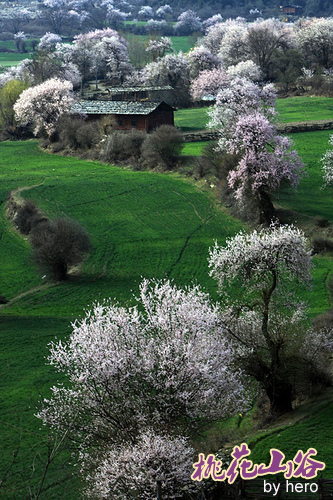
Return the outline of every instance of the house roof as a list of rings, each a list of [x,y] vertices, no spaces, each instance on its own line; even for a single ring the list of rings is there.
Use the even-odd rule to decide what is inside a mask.
[[[111,114],[118,115],[116,114],[127,115],[148,115],[157,109],[162,104],[170,109],[174,109],[163,101],[159,102],[147,102],[127,101],[89,100],[81,100],[74,104],[71,110],[74,113],[82,113],[90,115],[102,115]]]

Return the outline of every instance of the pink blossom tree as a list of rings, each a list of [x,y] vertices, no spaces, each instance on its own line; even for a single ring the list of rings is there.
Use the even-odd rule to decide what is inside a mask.
[[[282,412],[291,410],[293,397],[292,379],[297,376],[297,370],[293,372],[293,366],[304,367],[313,362],[317,367],[323,366],[323,353],[318,357],[320,341],[326,352],[332,351],[333,345],[332,332],[316,332],[308,329],[304,305],[296,298],[296,289],[307,287],[310,283],[312,263],[305,236],[299,229],[292,226],[271,225],[267,228],[247,234],[242,232],[227,240],[225,246],[215,245],[210,251],[209,264],[211,276],[216,279],[224,306],[224,323],[227,334],[234,340],[237,360],[244,370],[261,384],[270,400],[272,412]]]
[[[219,68],[215,68],[211,70],[205,70],[200,72],[197,78],[192,81],[191,88],[191,94],[194,100],[200,100],[203,96],[207,95],[211,95],[215,97],[221,90],[229,85],[229,78],[224,68],[221,65]]]
[[[89,469],[95,463],[102,464],[95,470],[95,479],[113,468],[114,472],[103,479],[103,491],[109,491],[120,474],[128,486],[136,482],[131,473],[138,469],[138,449],[142,446],[143,460],[147,462],[147,473],[153,470],[155,479],[159,470],[166,483],[172,477],[176,486],[184,482],[184,465],[188,471],[190,448],[185,442],[171,436],[186,436],[210,422],[227,416],[247,407],[247,396],[243,386],[241,372],[233,367],[234,354],[224,336],[217,308],[210,303],[209,297],[196,286],[181,290],[167,281],[159,282],[143,280],[137,306],[126,308],[111,304],[96,304],[82,320],[75,322],[68,342],[51,342],[49,363],[68,376],[69,386],[54,386],[50,400],[46,400],[38,415],[44,422],[57,429],[66,429],[74,440],[81,441],[82,459]],[[166,464],[158,470],[173,443],[178,450],[183,449],[185,456],[174,464]],[[115,460],[117,449],[124,461],[122,468]],[[140,488],[144,488],[145,475],[137,479]],[[148,438],[145,433],[150,427],[155,432]],[[88,458],[93,448],[93,456],[104,457],[97,460]],[[131,461],[130,472],[124,468]],[[152,488],[149,480],[145,487]]]
[[[230,82],[229,86],[219,92],[216,99],[216,104],[210,113],[211,119],[210,126],[214,126],[219,130],[220,134],[218,145],[219,150],[230,155],[234,155],[234,165],[230,170],[226,179],[241,209],[245,208],[248,213],[248,203],[253,204],[252,217],[257,210],[259,223],[268,224],[274,215],[274,209],[271,199],[271,195],[280,185],[283,180],[287,181],[293,188],[297,187],[304,168],[296,152],[292,148],[292,143],[289,138],[278,136],[275,126],[270,123],[275,114],[275,92],[273,86],[267,85],[262,88],[248,80],[236,78]]]
[[[16,120],[23,125],[31,125],[33,129],[33,133],[36,135],[44,131],[50,137],[55,130],[56,125],[60,117],[65,113],[69,112],[74,102],[73,93],[72,95],[73,86],[71,82],[53,78],[39,85],[30,88],[23,91],[14,106]]]
[[[256,200],[259,210],[259,222],[264,223],[269,223],[274,214],[274,208],[270,200],[271,194],[278,189],[282,181],[287,181],[292,187],[296,188],[302,174],[304,167],[296,151],[292,149],[292,141],[287,137],[277,135],[275,128],[262,113],[256,112],[250,115],[241,116],[233,130],[233,136],[226,141],[225,145],[227,152],[236,155],[239,160],[235,168],[228,173],[228,184],[233,191],[238,202],[244,203],[249,195]]]
[[[189,51],[188,57],[191,65],[191,75],[193,79],[199,75],[200,71],[209,70],[219,67],[222,63],[221,59],[217,56],[211,53],[206,47],[202,46],[198,46]]]
[[[276,93],[274,87],[270,84],[266,85],[262,88],[253,82],[245,78],[234,78],[217,93],[215,105],[209,113],[211,118],[210,126],[214,127],[220,130],[220,138],[219,145],[220,149],[224,149],[224,143],[229,137],[234,135],[234,128],[239,117],[256,112],[261,112],[270,119],[276,115],[275,108]]]

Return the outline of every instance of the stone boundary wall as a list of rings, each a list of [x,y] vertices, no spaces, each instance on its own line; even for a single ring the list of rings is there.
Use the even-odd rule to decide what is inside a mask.
[[[277,124],[277,129],[279,133],[289,133],[310,131],[323,130],[333,130],[333,121],[324,120],[322,121],[300,122],[296,122],[286,123]],[[194,142],[216,140],[218,139],[218,132],[213,130],[200,130],[202,131],[188,132],[183,132],[182,135],[185,142]]]

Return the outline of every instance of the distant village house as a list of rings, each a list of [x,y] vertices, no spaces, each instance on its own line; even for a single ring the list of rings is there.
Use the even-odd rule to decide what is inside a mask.
[[[112,128],[120,130],[129,130],[134,128],[148,132],[162,125],[174,125],[174,108],[165,102],[164,98],[168,98],[173,90],[171,86],[157,87],[150,86],[142,87],[104,87],[100,89],[96,89],[91,88],[84,93],[84,97],[76,103],[71,112],[85,114],[88,120],[101,119]]]

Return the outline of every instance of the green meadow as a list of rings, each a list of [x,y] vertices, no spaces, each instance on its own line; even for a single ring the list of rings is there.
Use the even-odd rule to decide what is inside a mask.
[[[302,97],[293,97],[285,99],[277,99],[276,104],[276,109],[278,113],[277,120],[280,123],[312,121],[327,120],[333,120],[333,98],[304,96]],[[183,131],[195,131],[205,129],[209,120],[208,113],[209,107],[179,109],[175,114],[175,125]]]
[[[80,317],[93,302],[109,298],[117,300],[122,304],[132,303],[142,277],[170,278],[183,287],[194,280],[200,284],[216,299],[216,285],[208,276],[207,262],[208,250],[216,238],[221,244],[245,225],[229,215],[207,182],[196,183],[175,173],[138,172],[101,163],[48,154],[39,149],[37,141],[0,143],[0,294],[11,300],[7,305],[0,306],[1,364],[0,418],[2,454],[0,465],[0,498],[29,498],[29,488],[35,495],[41,487],[48,449],[48,432],[34,415],[39,400],[50,395],[50,387],[61,379],[45,362],[48,343],[56,338],[64,340],[69,336],[71,322]],[[54,283],[35,269],[27,239],[19,235],[5,214],[8,192],[18,188],[25,188],[20,195],[35,200],[47,217],[70,216],[81,222],[91,235],[93,250],[80,270],[64,283]],[[292,134],[295,146],[306,165],[307,176],[303,178],[297,192],[282,187],[275,197],[275,205],[291,219],[298,222],[308,231],[315,226],[315,217],[327,218],[333,224],[333,190],[322,186],[320,158],[328,146],[329,131]],[[258,460],[266,460],[267,447],[279,447],[289,453],[296,448],[307,449],[310,445],[322,450],[320,458],[328,463],[324,476],[332,478],[333,468],[329,446],[332,434],[330,405],[324,406],[301,421],[281,430],[280,434],[273,432],[253,438],[252,443]],[[50,466],[40,499],[79,499],[80,484],[77,476],[73,481],[69,449],[64,449]],[[299,294],[309,305],[312,318],[332,306],[328,284],[332,271],[331,255],[314,257],[313,284],[311,290]],[[205,143],[191,143],[184,146],[183,155],[197,156]]]

